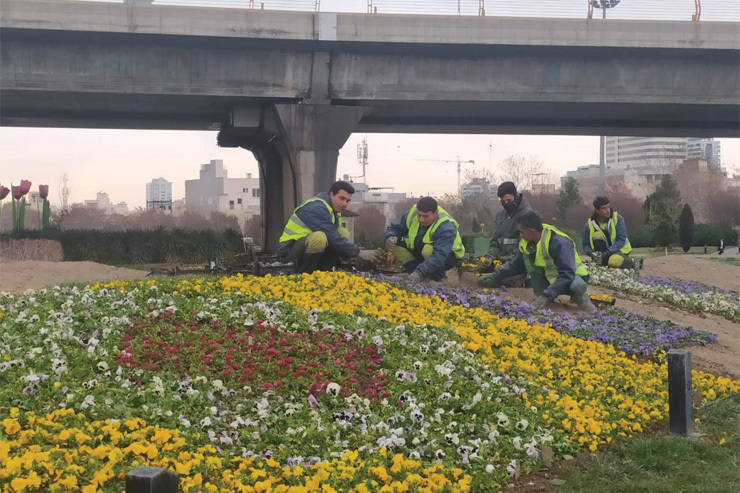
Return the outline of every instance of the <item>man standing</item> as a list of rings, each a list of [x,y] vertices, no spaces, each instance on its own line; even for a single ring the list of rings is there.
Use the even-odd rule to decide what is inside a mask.
[[[385,242],[389,252],[388,259],[391,263],[396,260],[403,265],[405,272],[410,273],[409,279],[416,282],[426,278],[433,280],[440,280],[446,277],[445,271],[458,266],[465,253],[461,238],[458,231],[459,225],[432,197],[423,197],[406,213],[388,227],[385,234]]]
[[[517,193],[517,189],[514,183],[509,180],[500,184],[497,191],[503,210],[498,212],[494,219],[494,229],[489,248],[488,254],[494,258],[499,260],[504,264],[513,260],[518,252],[519,234],[517,227],[517,221],[523,215],[532,210],[528,202],[521,193]],[[510,287],[523,286],[526,276],[521,275],[502,280],[502,283]],[[489,271],[493,269],[485,269],[481,272]]]
[[[588,220],[583,229],[582,246],[584,253],[590,256],[597,264],[614,268],[630,269],[639,270],[642,265],[642,260],[636,260],[628,256],[632,248],[627,235],[627,230],[625,221],[621,215],[611,209],[608,197],[604,196],[597,196],[593,202],[594,210],[592,217]]]
[[[283,262],[296,261],[300,273],[310,273],[316,270],[328,271],[337,265],[340,257],[364,257],[372,258],[373,252],[369,251],[363,256],[359,247],[349,240],[349,232],[341,226],[341,213],[345,211],[356,189],[349,183],[344,181],[337,181],[331,185],[328,193],[321,192],[298,207],[289,219],[279,240],[278,259]]]
[[[587,295],[588,272],[576,252],[574,241],[555,227],[542,223],[540,216],[535,211],[529,211],[519,218],[517,227],[520,237],[517,254],[514,259],[495,271],[480,278],[480,284],[487,287],[500,286],[501,280],[516,274],[525,273],[529,276],[536,297],[532,303],[533,308],[540,309],[545,307],[561,294],[569,294],[572,300],[583,311],[591,313],[597,311]]]

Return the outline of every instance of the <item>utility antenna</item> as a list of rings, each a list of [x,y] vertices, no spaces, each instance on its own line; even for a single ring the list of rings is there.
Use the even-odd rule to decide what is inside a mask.
[[[459,154],[455,160],[446,160],[424,159],[416,159],[416,161],[421,161],[443,163],[447,164],[450,163],[457,163],[457,192],[462,200],[461,183],[461,164],[465,163],[469,163],[473,164],[476,162],[473,160],[469,160],[461,161]]]
[[[369,157],[368,149],[367,136],[365,136],[362,141],[357,147],[357,155],[358,161],[362,166],[362,173],[363,183],[366,183],[366,167],[369,163],[368,162],[368,155]]]

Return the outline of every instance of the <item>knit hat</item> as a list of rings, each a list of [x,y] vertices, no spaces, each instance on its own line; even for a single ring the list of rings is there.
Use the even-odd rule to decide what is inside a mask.
[[[497,190],[497,196],[500,198],[508,194],[512,195],[516,198],[517,190],[515,185],[512,181],[508,181],[500,184]]]
[[[598,196],[593,200],[593,205],[595,209],[599,209],[601,207],[609,204],[609,198],[605,196]]]

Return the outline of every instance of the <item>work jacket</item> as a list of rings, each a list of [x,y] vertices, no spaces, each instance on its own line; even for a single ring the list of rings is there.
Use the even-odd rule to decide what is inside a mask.
[[[603,233],[608,244],[607,253],[614,254],[619,252],[625,255],[629,254],[632,248],[628,238],[626,224],[622,216],[614,211],[605,226],[600,225],[598,219],[595,215],[588,220],[584,228],[583,233],[582,246],[585,253],[589,253],[593,252],[594,246],[594,234],[598,232]]]
[[[328,193],[322,192],[307,200],[297,207],[289,219],[279,240],[279,256],[284,256],[289,252],[294,242],[315,232],[320,231],[326,234],[328,242],[328,247],[337,251],[345,257],[355,257],[359,251],[359,247],[339,234],[339,228],[341,224],[341,214],[332,209]]]
[[[518,251],[519,235],[517,224],[518,219],[526,213],[531,211],[532,209],[527,200],[520,194],[521,198],[517,207],[510,215],[506,210],[502,210],[497,213],[494,219],[494,227],[488,253],[499,260],[503,263],[513,260]]]

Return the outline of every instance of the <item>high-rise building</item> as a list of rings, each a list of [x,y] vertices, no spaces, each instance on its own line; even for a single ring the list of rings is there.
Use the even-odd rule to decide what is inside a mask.
[[[228,171],[224,168],[223,160],[211,160],[208,164],[201,164],[199,179],[195,180],[185,180],[185,200],[187,209],[198,211],[202,213],[219,212],[236,216],[242,219],[247,219],[260,212],[260,183],[258,177],[254,177],[249,173],[243,178],[228,178]]]
[[[721,167],[720,154],[720,143],[710,138],[664,137],[605,137],[605,165],[607,170],[657,168],[666,169],[675,168],[686,159],[697,158],[706,159],[710,167],[717,168]]]
[[[158,210],[171,212],[172,208],[172,183],[166,180],[162,177],[159,177],[146,184],[146,206],[147,210]]]

